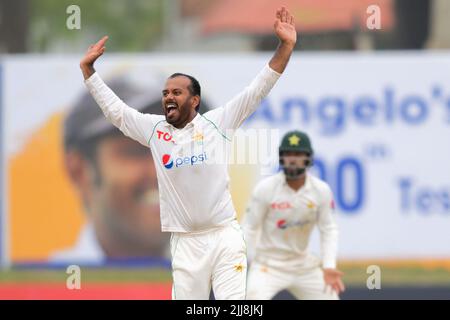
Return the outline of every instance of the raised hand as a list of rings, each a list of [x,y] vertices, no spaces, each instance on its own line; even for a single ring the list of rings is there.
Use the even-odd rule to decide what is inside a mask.
[[[82,70],[85,79],[88,79],[95,71],[93,67],[94,64],[97,59],[104,53],[106,49],[105,45],[108,39],[108,36],[105,36],[95,44],[90,46],[88,50],[80,62],[80,67]]]
[[[296,44],[297,36],[294,20],[292,15],[288,11],[285,7],[281,7],[281,9],[278,9],[276,13],[276,19],[274,23],[274,29],[275,33],[279,39],[280,43],[274,55],[269,63],[269,67],[281,74],[285,69],[287,65],[292,52]]]
[[[285,7],[281,7],[283,8],[277,10],[276,15],[276,19],[274,25],[274,30],[277,36],[281,42],[288,44],[295,45],[297,39],[297,35],[295,25],[294,18]]]

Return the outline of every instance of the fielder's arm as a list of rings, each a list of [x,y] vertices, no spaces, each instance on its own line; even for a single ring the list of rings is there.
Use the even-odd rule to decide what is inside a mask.
[[[318,226],[320,233],[322,264],[324,275],[324,279],[326,284],[339,294],[341,292],[345,290],[345,288],[341,278],[344,274],[336,268],[338,237],[338,227],[334,215],[334,206],[333,197],[331,189],[327,186],[323,194],[323,198],[319,208]]]
[[[333,201],[332,192],[328,186],[327,188],[323,193],[323,198],[321,203],[319,207],[318,226],[320,232],[321,248],[322,263],[324,268],[335,268],[336,266],[337,249],[338,235],[338,229],[337,224],[334,217]]]
[[[268,203],[263,200],[262,191],[259,185],[258,185],[253,192],[251,198],[241,222],[242,227],[247,248],[247,257],[248,261],[252,261],[255,255],[257,245],[261,236],[262,226],[268,211]]]

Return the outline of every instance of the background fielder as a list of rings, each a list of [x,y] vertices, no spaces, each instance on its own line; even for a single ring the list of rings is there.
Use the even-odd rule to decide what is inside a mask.
[[[342,273],[336,269],[336,261],[338,230],[333,212],[334,206],[331,189],[325,182],[307,173],[306,169],[312,165],[313,150],[308,135],[299,131],[292,131],[284,136],[279,150],[280,162],[283,171],[260,182],[255,188],[242,223],[249,253],[249,258],[252,262],[249,270],[247,299],[271,299],[281,290],[287,289],[298,299],[338,299],[338,293],[345,289],[341,280]],[[321,260],[309,253],[307,249],[310,236],[315,225],[319,228],[321,241]]]

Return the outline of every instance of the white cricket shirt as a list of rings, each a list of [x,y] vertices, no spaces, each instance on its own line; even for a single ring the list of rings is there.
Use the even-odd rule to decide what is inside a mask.
[[[287,183],[283,171],[275,175],[264,179],[258,183],[254,190],[242,222],[243,229],[250,257],[259,262],[276,267],[295,269],[308,268],[316,259],[307,251],[310,235],[315,226],[319,227],[321,242],[321,259],[323,268],[336,268],[338,229],[335,221],[334,206],[332,192],[327,183],[307,173],[304,185],[297,191],[293,190]]]
[[[229,178],[227,161],[228,149],[231,144],[232,134],[259,105],[261,101],[270,91],[281,75],[266,65],[248,87],[223,106],[197,116],[183,128],[177,129],[166,121],[164,115],[143,114],[125,104],[103,81],[96,72],[84,82],[107,118],[127,136],[146,146],[150,147],[157,173],[160,201],[160,210],[162,231],[171,232],[201,232],[217,227],[235,219],[236,215],[229,189]]]

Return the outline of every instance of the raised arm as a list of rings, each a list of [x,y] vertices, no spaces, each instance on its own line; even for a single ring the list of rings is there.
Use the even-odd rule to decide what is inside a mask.
[[[274,31],[280,42],[273,57],[270,61],[244,90],[237,95],[224,106],[223,118],[219,125],[225,130],[231,129],[231,134],[255,111],[262,101],[269,93],[285,69],[295,45],[297,36],[293,16],[283,7],[276,12],[276,19],[274,23]]]
[[[280,41],[277,50],[272,58],[269,63],[270,68],[281,74],[285,69],[287,65],[290,58],[292,52],[296,44],[297,36],[294,19],[293,17],[285,7],[280,8],[282,9],[277,10],[276,15],[276,19],[274,23],[274,31]]]
[[[85,84],[94,99],[102,110],[106,118],[115,126],[119,129],[127,136],[137,141],[146,146],[149,146],[149,140],[153,127],[153,123],[151,115],[141,113],[126,104],[105,84],[94,68],[94,63],[105,51],[105,44],[109,37],[105,36],[95,44],[90,46],[87,52],[80,62],[80,66],[85,80]]]

